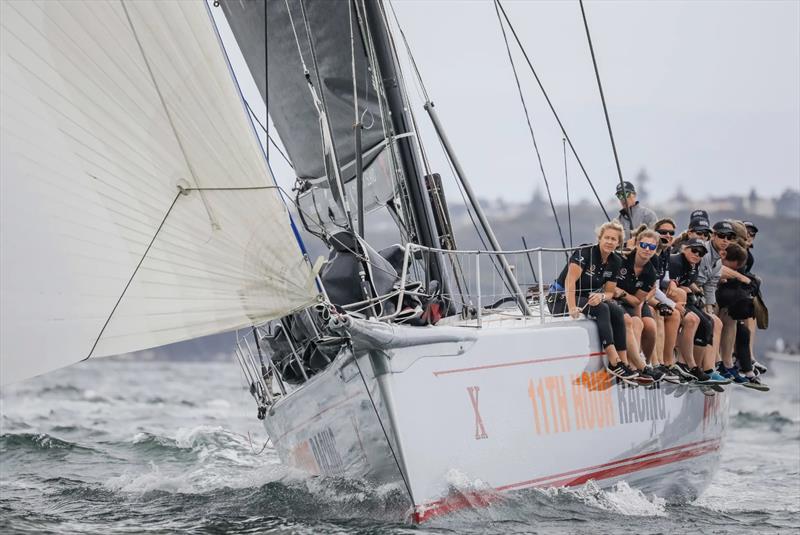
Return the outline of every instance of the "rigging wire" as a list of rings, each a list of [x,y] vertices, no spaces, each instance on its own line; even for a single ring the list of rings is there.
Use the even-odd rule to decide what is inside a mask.
[[[264,131],[267,135],[267,139],[269,139],[269,45],[267,42],[267,0],[264,0],[264,110],[265,124]],[[267,162],[269,162],[269,143],[266,143],[266,147],[263,147],[267,157]],[[248,108],[251,108],[248,103]],[[284,156],[284,159],[289,159]]]
[[[529,131],[536,154],[539,166],[546,189],[549,202],[555,221],[558,230],[562,248],[566,248],[565,240],[551,192],[548,180],[544,169],[540,152],[534,132],[530,116],[521,86],[515,63],[511,51],[504,25],[496,1],[495,4],[495,9],[498,21],[500,26],[506,49],[513,73]]]
[[[268,141],[267,146],[270,142],[278,152],[283,158],[288,165],[293,169],[295,168],[292,163],[284,152],[280,148],[274,140],[269,134],[268,126],[267,128],[255,113],[247,100],[245,100],[246,106],[252,117],[263,131],[264,131],[267,137]],[[268,119],[267,122],[268,125]]]
[[[421,155],[425,173],[433,179],[433,173],[427,153],[422,138],[419,126],[413,109],[409,106],[408,111],[413,127],[417,147]],[[462,284],[467,288],[466,295],[471,298],[469,294],[468,286],[461,261],[458,255],[447,255],[453,270],[452,274],[459,292],[464,295]],[[396,25],[401,34],[409,58],[417,78],[421,81],[421,76],[397,17],[393,6],[390,0],[389,5]],[[443,193],[441,188],[433,188],[433,193],[437,198],[438,207],[431,206],[431,212],[438,212],[444,222],[449,222],[449,217],[444,213],[446,203],[442,198]],[[398,57],[397,74],[401,81],[400,88],[406,102],[410,102],[407,92],[404,75]],[[457,249],[452,224],[446,230],[446,249]],[[396,55],[397,48],[395,44],[393,33],[389,25],[389,18],[381,6],[383,13],[387,32]],[[426,102],[430,102],[427,93],[422,87]],[[440,242],[443,236],[439,236]]]
[[[543,95],[561,130],[564,137],[569,145],[572,152],[597,201],[607,220],[611,219],[602,202],[575,148],[542,83],[521,41],[500,0],[494,0],[502,13],[505,20],[536,81]]]
[[[377,54],[371,31],[365,19],[366,9],[365,0],[354,0],[356,4],[356,12],[361,32],[364,42],[368,65],[367,73],[372,75],[372,83],[377,98],[380,115],[381,127],[384,139],[392,141],[388,146],[388,154],[391,161],[391,174],[401,205],[404,229],[399,230],[405,242],[409,242],[416,237],[419,226],[414,212],[411,208],[406,187],[402,180],[402,174],[394,146],[395,133],[388,119],[390,111],[386,109],[388,105],[384,87],[381,82],[382,78],[381,71],[377,58]],[[415,273],[418,267],[415,262],[414,267]],[[369,94],[365,91],[365,98]]]
[[[604,113],[607,127],[611,143],[620,185],[624,194],[626,190],[624,184],[617,150],[613,134],[606,103],[595,54],[584,7],[583,0],[579,0],[582,17],[589,47]],[[633,224],[630,207],[627,203],[627,195],[625,201],[625,208],[628,218],[631,231],[633,233]]]
[[[562,141],[564,164],[564,170],[566,193],[567,206],[568,224],[569,238],[570,248],[574,247],[573,246],[573,237],[571,215],[571,206],[569,190],[568,172],[567,163],[566,144],[566,140],[562,137]]]
[[[94,351],[110,321],[113,316],[144,261],[157,237],[164,226],[169,216],[178,200],[184,191],[179,189],[163,218],[133,271],[115,304],[105,321],[96,338],[88,354],[83,360],[89,359]]]
[[[437,136],[440,147],[451,172],[451,176],[454,177],[454,181],[462,199],[468,216],[479,240],[486,251],[491,249],[487,244],[480,228],[476,221],[471,208],[459,180],[455,178],[457,175],[452,163],[444,147],[442,140]],[[395,23],[400,33],[406,52],[416,76],[415,79],[417,85],[423,94],[426,102],[431,102],[429,95],[409,43],[403,30],[394,8],[393,2],[390,0],[388,3],[392,12]],[[489,256],[490,260],[497,274],[503,279],[501,275],[494,256]],[[505,281],[503,282],[508,292],[513,293]],[[463,269],[458,258],[459,267],[462,271],[463,278]],[[469,285],[465,280],[465,286],[469,289]],[[471,298],[468,289],[467,296]],[[425,158],[424,149],[423,151],[423,158]]]
[[[376,417],[386,439],[386,441],[404,484],[412,504],[414,503],[413,495],[405,473],[402,468],[393,447],[389,436],[379,412],[360,366],[356,353],[351,340],[348,340],[347,345],[348,345],[363,383],[368,397],[374,410]]]

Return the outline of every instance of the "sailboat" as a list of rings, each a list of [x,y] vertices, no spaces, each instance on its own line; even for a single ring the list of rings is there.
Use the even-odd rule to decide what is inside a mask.
[[[728,396],[682,386],[635,387],[608,376],[594,322],[552,316],[545,305],[543,256],[564,254],[563,250],[502,251],[447,140],[432,103],[425,105],[489,245],[482,251],[458,251],[439,175],[431,170],[408,99],[386,3],[379,1],[290,0],[198,2],[131,0],[103,1],[2,2],[2,242],[1,372],[3,385],[81,361],[238,329],[240,336],[234,351],[264,426],[282,462],[312,474],[400,485],[408,495],[410,517],[418,523],[463,507],[492,503],[506,492],[533,487],[574,486],[593,480],[606,487],[622,479],[645,492],[669,498],[694,498],[709,484],[718,465],[728,412]],[[222,9],[272,118],[298,181],[292,194],[278,188],[210,10]],[[367,216],[386,211],[397,225],[400,243],[377,250],[368,243]],[[331,252],[324,262],[311,259],[300,236],[299,226],[323,240]],[[516,257],[528,260],[538,283],[522,290]],[[474,483],[468,492],[451,493],[454,470]],[[495,282],[492,299],[482,293],[488,279]]]

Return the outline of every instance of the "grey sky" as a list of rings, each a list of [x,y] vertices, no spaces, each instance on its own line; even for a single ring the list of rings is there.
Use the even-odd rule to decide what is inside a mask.
[[[679,185],[699,197],[748,192],[753,186],[764,196],[775,196],[788,187],[800,188],[800,1],[606,1],[585,3],[624,177],[631,178],[644,166],[652,178],[651,195],[657,199],[669,198]],[[394,6],[443,123],[480,197],[526,200],[542,182],[491,0],[394,0]],[[617,179],[578,1],[504,1],[505,6],[594,183],[604,197],[610,196]],[[520,54],[513,48],[547,175],[556,200],[565,199],[561,134]],[[588,198],[591,194],[572,157],[568,161],[572,197]],[[423,126],[423,137],[431,149],[438,147],[424,111],[418,105],[415,110]],[[275,164],[280,183],[289,185],[293,179],[285,167]],[[431,150],[435,168],[446,174],[447,167],[438,150]],[[418,96],[408,69],[406,75],[412,96]]]

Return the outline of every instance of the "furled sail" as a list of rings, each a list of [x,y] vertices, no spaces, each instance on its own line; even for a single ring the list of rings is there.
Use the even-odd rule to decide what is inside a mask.
[[[94,356],[109,356],[237,328],[284,315],[313,301],[317,293],[310,268],[301,253],[287,213],[248,118],[205,3],[170,0],[1,1],[2,94],[0,208],[0,275],[2,294],[0,314],[0,380],[9,383]]]

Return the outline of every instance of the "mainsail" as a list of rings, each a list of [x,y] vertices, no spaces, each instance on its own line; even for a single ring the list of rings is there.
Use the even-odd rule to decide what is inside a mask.
[[[1,289],[0,378],[6,384],[88,358],[132,351],[242,327],[284,315],[313,301],[317,293],[311,271],[292,232],[289,216],[266,163],[204,2],[152,1],[3,1],[1,5],[2,117],[0,204]]]
[[[270,115],[293,164],[298,177],[308,179],[324,177],[326,173],[318,114],[305,74],[306,69],[319,98],[325,100],[333,140],[342,167],[356,159],[353,140],[354,98],[353,69],[355,73],[359,109],[369,127],[363,131],[363,147],[366,152],[384,141],[379,98],[368,66],[367,51],[360,35],[355,10],[345,2],[334,0],[307,0],[303,2],[277,0],[273,1],[224,1],[220,3],[263,99],[269,97]],[[345,178],[353,178],[355,170],[351,164]],[[351,45],[349,27],[354,27],[354,41]]]
[[[419,154],[419,140],[403,90],[399,66],[382,3],[376,0],[221,0],[220,4],[292,162],[299,181],[298,209],[308,231],[332,235],[350,226],[337,191],[343,189],[353,213],[358,199],[356,175],[357,143],[354,124],[363,123],[360,146],[364,169],[362,181],[364,213],[387,206],[398,223],[402,239],[433,247],[442,247],[436,228],[425,175],[430,173]],[[432,254],[427,263],[428,278],[437,280],[446,288],[448,284],[441,258]],[[336,153],[339,169],[332,169],[330,153]],[[340,189],[336,183],[339,176],[344,184]]]

